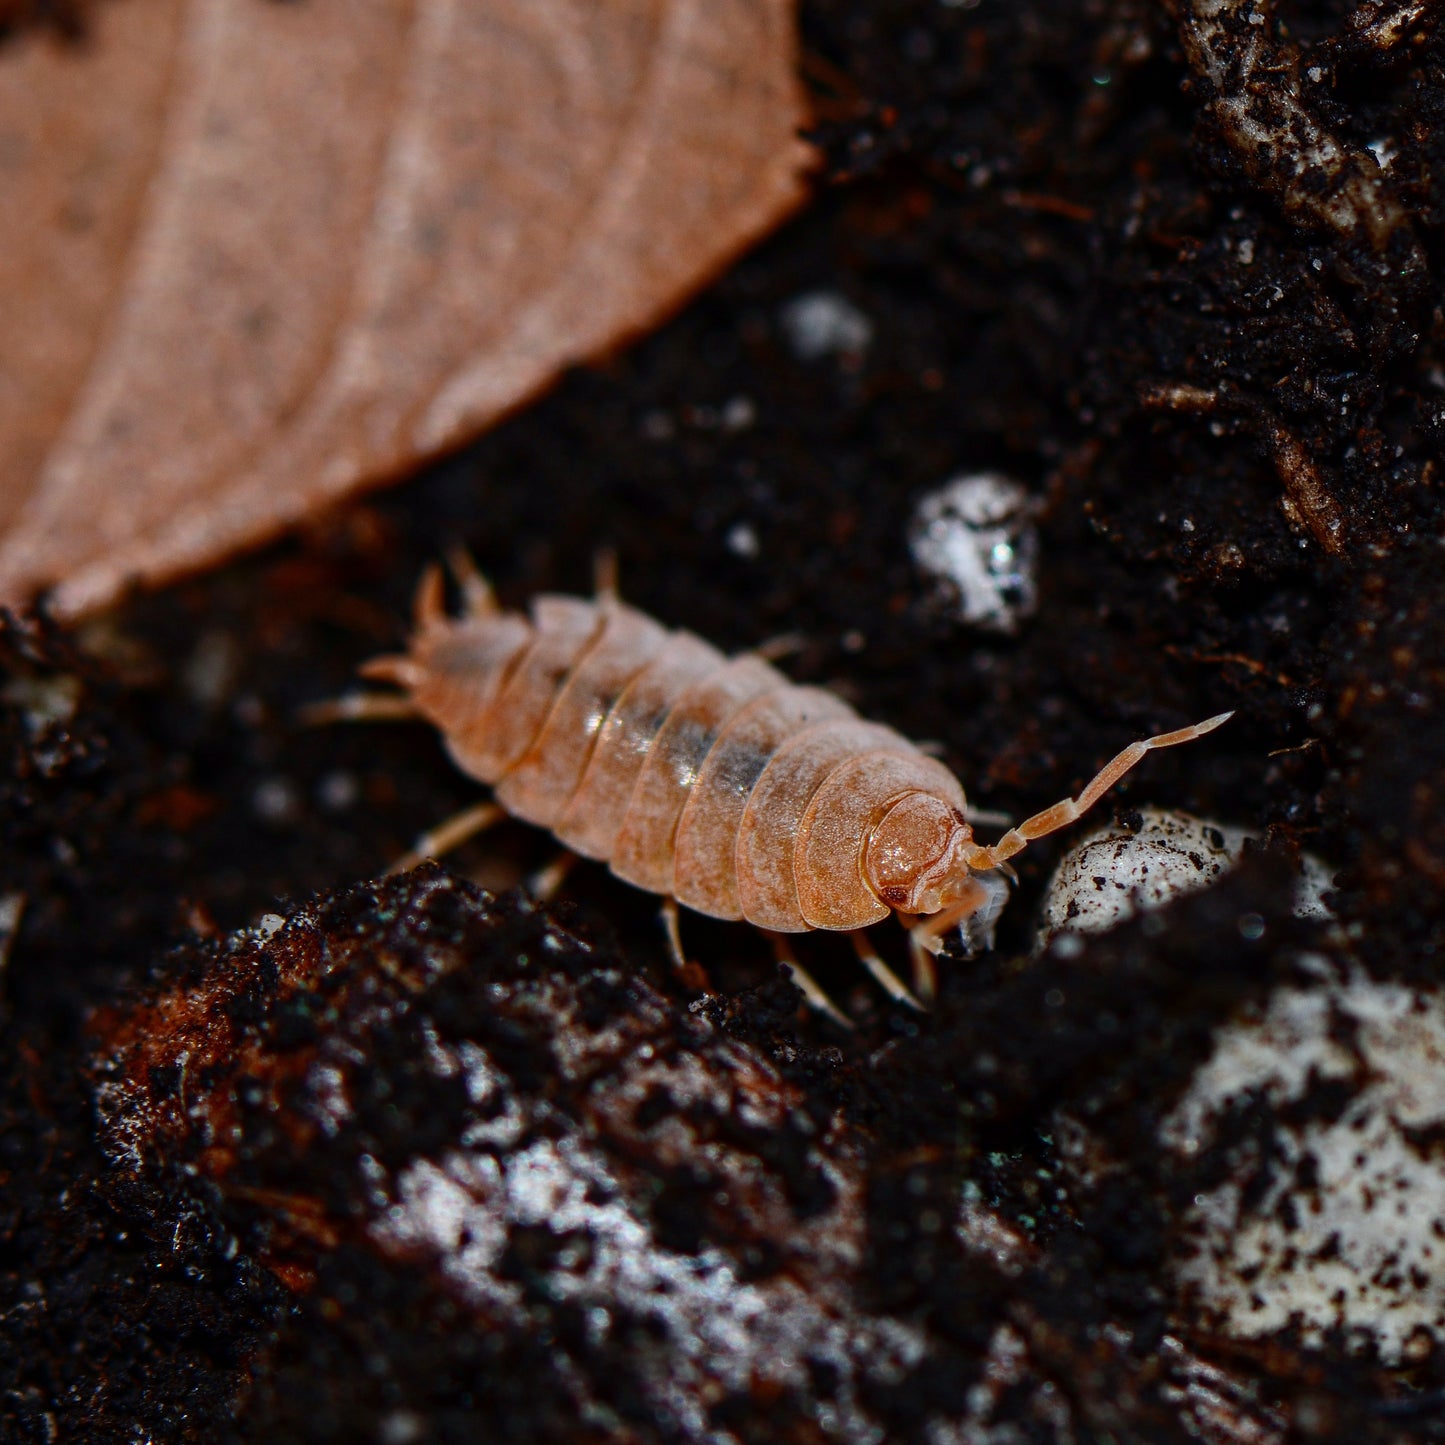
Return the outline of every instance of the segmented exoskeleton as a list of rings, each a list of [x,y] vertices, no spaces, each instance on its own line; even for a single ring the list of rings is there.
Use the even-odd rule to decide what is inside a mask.
[[[1103,769],[1076,800],[1065,800],[1011,829],[992,847],[974,842],[962,786],[947,768],[894,730],[865,720],[831,691],[794,684],[755,653],[729,658],[688,631],[669,629],[605,593],[593,601],[547,594],[534,599],[528,616],[500,610],[481,576],[463,562],[457,566],[467,605],[460,617],[447,614],[440,570],[429,570],[418,592],[415,630],[407,654],[376,659],[362,671],[405,688],[411,706],[438,728],[452,757],[464,772],[493,787],[496,803],[509,814],[552,831],[569,850],[607,863],[617,877],[715,918],[745,920],[778,935],[821,929],[852,932],[864,960],[892,992],[907,997],[858,933],[894,912],[907,917],[917,979],[931,992],[931,959],[950,930],[962,924],[975,940],[988,934],[1009,890],[1000,868],[1029,842],[1074,820],[1149,750],[1199,738],[1231,714],[1132,744]],[[465,832],[491,819],[486,810],[475,810]]]

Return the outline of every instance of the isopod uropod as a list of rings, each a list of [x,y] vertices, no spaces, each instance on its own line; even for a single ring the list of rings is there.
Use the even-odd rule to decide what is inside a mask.
[[[495,805],[473,810],[426,840],[436,852],[504,812],[551,831],[569,850],[607,863],[615,876],[703,914],[753,923],[777,936],[818,929],[849,932],[875,975],[899,997],[908,997],[859,932],[894,912],[906,920],[919,988],[931,993],[932,959],[955,926],[973,940],[988,936],[1008,893],[1005,862],[1032,841],[1075,820],[1148,751],[1193,740],[1223,723],[1231,713],[1132,744],[1111,761],[1078,796],[1043,810],[986,847],[973,840],[962,787],[950,770],[891,728],[864,720],[834,692],[792,683],[756,653],[727,657],[689,631],[668,629],[604,590],[594,601],[552,594],[535,597],[528,616],[500,610],[486,581],[464,560],[454,563],[465,598],[461,616],[446,612],[440,569],[430,568],[419,587],[409,651],[371,661],[362,673],[401,686],[406,699],[355,699],[346,716],[418,713],[437,727],[459,769],[494,788]],[[833,1012],[806,974],[796,971],[812,1002]]]

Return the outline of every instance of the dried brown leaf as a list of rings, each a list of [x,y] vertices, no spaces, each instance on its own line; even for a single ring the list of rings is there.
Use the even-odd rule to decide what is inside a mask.
[[[0,456],[0,602],[52,585],[54,606],[67,616],[103,607],[131,582],[158,582],[270,536],[330,501],[397,476],[469,437],[537,393],[565,367],[598,354],[654,323],[799,202],[810,152],[796,134],[805,117],[794,68],[793,0],[302,0],[120,0],[92,11],[88,43],[77,47],[28,31],[0,49]]]

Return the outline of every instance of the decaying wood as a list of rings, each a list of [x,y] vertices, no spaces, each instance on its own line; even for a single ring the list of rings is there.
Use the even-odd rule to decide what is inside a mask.
[[[1254,181],[1297,221],[1325,228],[1345,240],[1362,239],[1379,254],[1395,250],[1413,268],[1423,267],[1423,257],[1409,227],[1409,214],[1375,158],[1337,138],[1321,121],[1303,94],[1300,54],[1278,36],[1271,5],[1264,0],[1168,0],[1190,66],[1208,86],[1206,109]],[[1405,5],[1369,7],[1371,14],[1353,28],[1383,48],[1392,37],[1398,43],[1417,23],[1434,22],[1436,6],[1415,0]]]

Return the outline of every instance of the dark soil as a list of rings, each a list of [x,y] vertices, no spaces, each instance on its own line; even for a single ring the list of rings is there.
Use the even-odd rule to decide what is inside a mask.
[[[408,1162],[439,1158],[477,1124],[476,1103],[427,1053],[427,1039],[485,1050],[528,1120],[526,1140],[601,1150],[655,1249],[725,1258],[739,1279],[796,1285],[857,1333],[904,1321],[922,1343],[896,1370],[816,1358],[805,1386],[698,1391],[710,1438],[1096,1440],[1445,1439],[1445,1365],[1429,1349],[1405,1371],[1293,1338],[1227,1343],[1179,1308],[1159,1268],[1183,1194],[1151,1140],[1218,1022],[1290,976],[1299,946],[1331,947],[1288,916],[1286,863],[1304,847],[1339,869],[1334,903],[1359,960],[1374,976],[1433,985],[1445,936],[1445,578],[1439,462],[1445,415],[1439,279],[1445,264],[1445,37],[1435,5],[1255,4],[1203,36],[1187,2],[808,0],[802,22],[825,162],[815,205],[653,337],[561,387],[454,459],[267,552],[130,606],[68,638],[27,619],[3,635],[0,889],[24,903],[4,974],[0,1090],[0,1439],[21,1441],[688,1440],[706,1436],[662,1389],[679,1336],[599,1295],[612,1323],[599,1336],[554,1272],[563,1240],[517,1227],[497,1268],[523,1305],[477,1304],[426,1251],[377,1243]],[[937,739],[975,802],[1020,816],[1075,791],[1122,743],[1235,707],[1235,720],[1195,746],[1151,756],[1115,795],[1248,825],[1268,843],[1223,887],[1100,940],[1079,959],[1026,965],[1035,906],[1064,838],[1031,848],[993,954],[945,963],[940,1007],[923,1021],[886,1006],[835,940],[807,939],[803,957],[858,1022],[850,1035],[803,1013],[751,930],[684,917],[685,941],[711,986],[704,1005],[667,968],[653,899],[581,865],[547,911],[506,892],[552,856],[546,837],[510,824],[446,863],[492,892],[433,873],[367,887],[416,834],[480,796],[422,726],[300,727],[298,708],[349,689],[360,661],[399,645],[422,566],[464,540],[511,605],[545,588],[586,593],[599,549],[615,548],[629,601],[731,650],[801,633],[785,668],[915,737]],[[930,603],[905,541],[916,500],[955,473],[994,467],[1022,479],[1041,504],[1039,612],[1013,639],[963,629]],[[633,1067],[621,1038],[636,1022],[680,1071],[770,1101],[752,1125],[665,1088],[635,1117],[598,1103]],[[789,300],[819,289],[845,295],[873,325],[866,350],[803,362],[778,320]],[[1063,1176],[1049,1129],[1064,1105],[1128,1167],[1095,1188]],[[1320,133],[1345,157],[1332,185],[1302,196],[1288,157]],[[579,1011],[569,1047],[599,1051],[586,1071],[560,1067],[557,1016],[526,1003],[525,977]],[[1009,1248],[971,1252],[951,1225],[961,1196],[982,1201]],[[339,1133],[324,1128],[317,1061],[337,1070],[356,1107]],[[1262,149],[1244,146],[1229,98],[1243,96]],[[1367,177],[1372,208],[1323,212]],[[938,1419],[969,1420],[999,1434],[937,1435]],[[834,1216],[858,1257],[829,1264]],[[1247,74],[1237,56],[1262,33],[1263,62]]]

